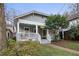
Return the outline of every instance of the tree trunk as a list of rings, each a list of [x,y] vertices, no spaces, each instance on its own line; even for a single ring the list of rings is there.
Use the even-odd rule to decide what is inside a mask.
[[[4,13],[5,15],[4,10],[4,4],[1,4],[0,2],[0,50],[4,49],[5,47],[6,49],[6,29],[5,22],[5,18]]]

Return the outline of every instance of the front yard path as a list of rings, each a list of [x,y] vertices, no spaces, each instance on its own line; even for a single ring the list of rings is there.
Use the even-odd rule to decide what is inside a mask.
[[[67,48],[66,48],[59,46],[53,44],[49,44],[50,47],[56,48],[66,51],[71,53],[78,54],[79,56],[79,51],[74,50]]]

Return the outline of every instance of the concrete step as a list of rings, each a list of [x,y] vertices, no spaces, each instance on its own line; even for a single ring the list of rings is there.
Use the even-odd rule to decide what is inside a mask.
[[[41,39],[41,44],[46,44],[51,43],[46,39]]]

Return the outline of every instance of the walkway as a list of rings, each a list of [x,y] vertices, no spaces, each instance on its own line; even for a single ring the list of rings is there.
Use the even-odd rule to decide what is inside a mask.
[[[64,50],[68,52],[75,53],[73,54],[78,54],[79,56],[79,51],[74,50],[62,47],[52,44],[49,44],[49,46],[60,49]]]
[[[46,44],[51,43],[46,39],[41,39],[41,44]]]

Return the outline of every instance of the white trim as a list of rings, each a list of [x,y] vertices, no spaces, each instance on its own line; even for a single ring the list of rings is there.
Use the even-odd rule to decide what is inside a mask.
[[[71,27],[69,27],[65,29],[60,29],[63,31],[67,31],[71,29]]]
[[[33,13],[34,15],[34,13],[37,14],[45,16],[49,16],[49,15],[44,13],[33,10],[31,11],[26,13],[15,17],[15,19],[21,17],[26,16]]]
[[[17,22],[21,23],[28,24],[36,25],[45,26],[45,23],[36,22],[32,21],[24,20],[26,19],[21,19]]]

